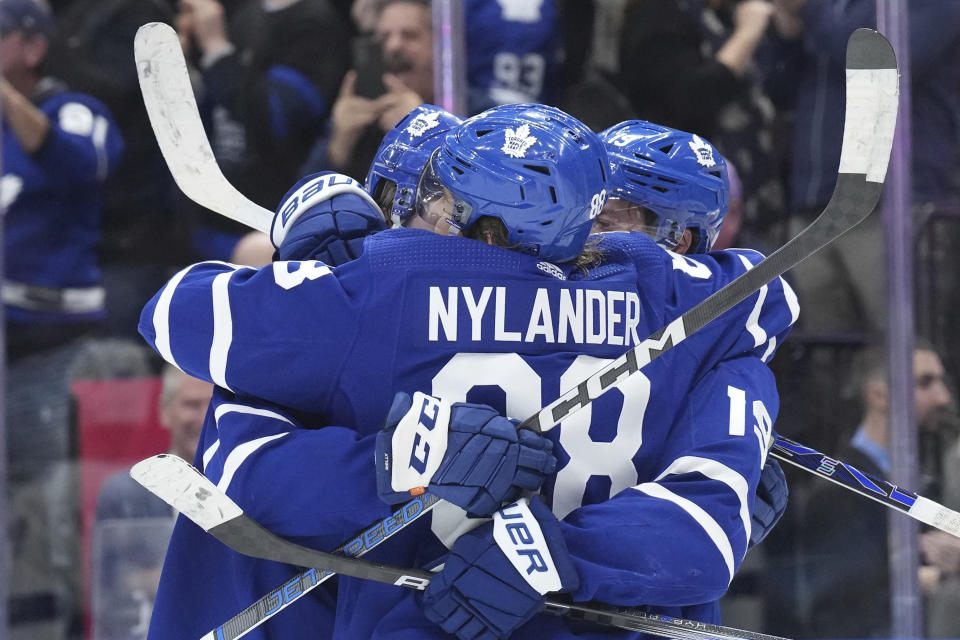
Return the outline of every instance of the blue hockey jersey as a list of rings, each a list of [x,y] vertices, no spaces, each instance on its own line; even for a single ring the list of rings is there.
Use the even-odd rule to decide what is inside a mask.
[[[50,79],[44,79],[34,99],[37,107],[50,119],[50,130],[42,146],[32,156],[25,153],[8,123],[4,120],[2,145],[3,173],[0,182],[0,198],[6,210],[4,233],[5,270],[4,299],[8,321],[20,323],[84,321],[104,317],[104,292],[99,286],[100,274],[96,252],[100,236],[100,210],[103,184],[116,167],[123,148],[122,139],[110,113],[101,102],[87,95],[70,92]]]
[[[671,432],[678,441],[665,459],[672,461],[654,478],[646,478],[607,501],[574,510],[560,524],[581,579],[594,583],[582,586],[598,600],[636,605],[652,600],[669,600],[671,586],[683,599],[695,598],[696,585],[722,592],[726,584],[709,585],[711,557],[720,548],[739,559],[740,549],[726,548],[722,531],[750,523],[746,505],[752,505],[753,495],[742,495],[748,488],[725,463],[723,439],[729,439],[732,416],[743,410],[770,411],[770,420],[775,419],[779,403],[771,371],[756,357],[740,357],[720,364],[686,395],[690,400]],[[360,580],[343,580],[338,596],[335,637],[410,640],[441,640],[451,637],[424,618],[416,593],[398,593],[394,587]],[[511,637],[590,640],[638,640],[658,637],[540,615],[518,629]],[[698,604],[644,606],[650,613],[712,623],[721,623],[717,598]],[[701,511],[697,505],[711,505],[716,501],[739,510],[739,522],[733,523],[734,513],[715,506]],[[686,433],[700,442],[692,445],[683,439]],[[733,421],[743,425],[739,414]]]
[[[756,252],[724,252],[692,259],[665,252],[642,234],[612,234],[603,241],[607,264],[585,275],[526,256],[468,240],[402,228],[369,238],[362,258],[334,270],[319,263],[276,263],[259,271],[220,263],[200,263],[180,272],[145,308],[139,328],[159,353],[188,372],[245,396],[251,395],[356,428],[358,438],[377,432],[395,389],[422,390],[455,400],[486,401],[511,416],[526,417],[760,260]],[[758,359],[768,359],[797,315],[796,300],[783,281],[778,279],[602,398],[549,433],[556,442],[561,468],[542,491],[563,523],[582,580],[576,599],[595,598],[615,604],[687,605],[715,601],[726,588],[745,551],[749,532],[749,511],[777,408],[774,382]],[[343,637],[358,638],[378,634],[380,618],[403,614],[403,595],[394,588],[341,578],[337,627]],[[370,555],[397,564],[422,565],[436,558],[465,525],[463,514],[448,505],[408,535],[421,541],[414,550],[389,542]],[[261,516],[274,531],[292,537],[318,535],[324,524],[287,510],[282,500],[271,500]],[[332,465],[317,469],[317,485],[340,486],[341,477]],[[716,420],[684,420],[688,412],[704,412]],[[379,597],[355,599],[370,588],[383,590]],[[307,529],[284,529],[277,516]],[[688,394],[696,387],[705,391],[696,403]],[[187,551],[174,534],[171,550]],[[269,464],[245,464],[266,474]],[[159,596],[156,616],[164,616],[163,597]],[[753,363],[743,372],[734,367],[739,361]],[[331,550],[338,543],[317,539]]]
[[[556,6],[553,0],[468,0],[464,6],[465,22],[471,27],[466,30],[467,80],[470,91],[470,112],[477,113],[494,105],[521,102],[551,103],[559,67],[559,44]]]
[[[310,430],[292,413],[263,402],[239,398],[221,388],[214,390],[194,463],[254,519],[276,533],[311,548],[335,549],[356,531],[391,512],[377,497],[375,475],[371,471],[375,435],[361,437],[356,431],[338,426]],[[239,555],[185,518],[179,518],[172,536],[151,619],[149,638],[200,638],[300,572],[304,569]],[[253,632],[249,638],[333,638],[336,581],[321,585]]]

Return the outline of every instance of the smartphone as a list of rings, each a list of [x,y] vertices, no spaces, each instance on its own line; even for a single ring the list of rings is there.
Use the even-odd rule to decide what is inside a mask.
[[[354,39],[352,44],[353,62],[353,68],[357,74],[355,93],[360,96],[368,98],[375,98],[385,93],[385,89],[382,78],[385,71],[380,43],[378,39],[372,36],[359,36]]]

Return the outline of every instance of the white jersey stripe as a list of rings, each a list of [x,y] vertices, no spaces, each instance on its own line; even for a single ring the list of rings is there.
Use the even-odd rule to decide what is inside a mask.
[[[220,273],[216,276],[212,285],[212,293],[214,328],[209,358],[210,377],[215,385],[232,391],[226,381],[226,371],[228,354],[233,336],[232,316],[230,306],[228,285],[234,272]]]
[[[284,422],[292,426],[294,424],[288,419],[280,414],[270,410],[257,408],[242,404],[228,403],[218,405],[215,411],[215,419],[219,430],[219,420],[226,414],[231,412],[244,414],[255,415],[276,419]]]
[[[654,481],[659,481],[668,475],[676,475],[686,473],[697,472],[710,479],[721,482],[731,488],[737,496],[740,504],[739,512],[744,528],[746,541],[749,541],[751,533],[751,515],[749,509],[749,486],[743,475],[726,465],[715,460],[693,456],[683,456],[673,461]]]
[[[776,335],[770,339],[766,350],[761,358],[761,362],[767,363],[774,353],[776,348],[777,342]]]
[[[292,422],[281,414],[266,409],[262,409],[234,403],[225,403],[217,406],[214,413],[217,430],[220,428],[219,422],[223,416],[229,413],[236,413],[261,416],[278,420],[293,426]],[[256,447],[248,452],[243,448],[249,446],[250,442],[241,445],[229,454],[225,463],[221,483],[225,480],[228,485],[237,467]],[[221,442],[218,438],[203,454],[203,460],[204,470],[208,466],[220,447]],[[288,433],[288,432],[252,441],[261,443]],[[241,458],[236,458],[237,450],[241,450]],[[228,476],[228,467],[228,465],[234,464]]]
[[[221,490],[226,492],[233,477],[240,466],[248,457],[265,444],[286,435],[290,432],[284,432],[282,433],[263,437],[250,441],[244,443],[234,448],[232,452],[228,455],[224,465],[223,472],[217,486]]]
[[[154,346],[164,360],[180,368],[172,354],[169,330],[169,318],[171,301],[176,289],[186,274],[192,267],[192,265],[183,269],[172,277],[160,294],[152,317],[155,335]]]
[[[759,296],[745,326],[749,333],[754,337],[755,347],[762,345],[767,339],[767,334],[765,330],[759,326],[759,319],[765,299],[767,295],[769,287],[765,284],[759,290]],[[748,272],[754,266],[746,257],[741,254],[736,254]]]
[[[785,279],[781,277],[778,279],[782,282],[784,296],[791,314],[791,320],[790,324],[793,325],[798,319],[800,311],[800,305],[796,293]]]
[[[220,445],[220,441],[218,438],[209,448],[205,450],[202,457],[204,469],[205,470],[214,456],[218,450]]]
[[[635,486],[634,488],[648,495],[674,503],[689,514],[704,530],[720,552],[728,569],[728,584],[732,580],[734,572],[733,552],[728,539],[719,524],[705,511],[693,502],[670,491],[661,485],[654,482],[649,482]]]

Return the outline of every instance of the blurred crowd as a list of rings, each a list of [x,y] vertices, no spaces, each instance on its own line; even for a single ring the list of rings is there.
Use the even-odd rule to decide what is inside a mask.
[[[70,489],[78,453],[74,381],[90,378],[162,377],[162,424],[177,424],[168,407],[180,394],[176,372],[164,372],[136,334],[141,307],[169,278],[192,261],[213,259],[257,266],[270,262],[274,250],[266,236],[200,207],[178,192],[160,154],[143,105],[133,54],[134,34],[145,22],[166,22],[177,29],[215,157],[228,180],[252,201],[272,210],[292,183],[305,174],[329,168],[362,181],[383,135],[415,106],[435,101],[433,20],[430,0],[49,0],[0,0],[0,104],[3,114],[3,166],[0,199],[6,212],[4,240],[7,367],[8,520],[14,571],[10,584],[10,638],[85,638],[91,633],[78,583],[76,508]],[[499,103],[540,102],[560,107],[598,131],[628,118],[640,118],[696,133],[713,143],[729,162],[734,197],[717,247],[746,246],[770,253],[808,224],[825,205],[835,184],[844,120],[846,39],[855,28],[876,26],[875,0],[463,0],[467,116]],[[960,370],[958,253],[960,198],[960,2],[926,0],[909,4],[912,181],[916,319],[920,335],[915,363],[925,495],[960,509],[956,407],[950,373]],[[886,476],[887,430],[875,420],[886,411],[885,371],[875,355],[887,328],[885,229],[880,214],[789,275],[803,308],[798,326],[775,363],[782,400],[778,432]],[[827,605],[837,597],[824,583],[887,606],[888,594],[872,575],[886,575],[885,537],[873,536],[884,561],[865,570],[854,562],[858,552],[835,544],[871,537],[886,516],[882,508],[862,518],[837,507],[843,497],[822,494],[818,482],[789,472],[792,505],[745,577],[734,583],[731,600],[762,603],[740,626],[795,637],[890,637],[889,615],[833,613]],[[930,635],[960,638],[955,606],[960,599],[960,548],[926,533],[922,543]],[[842,588],[809,567],[821,560],[838,565],[851,560]],[[143,620],[131,614],[120,631],[99,630],[97,638],[135,638]],[[812,522],[868,522],[863,537]],[[121,502],[98,509],[98,519],[125,512]],[[113,479],[106,484],[128,498],[132,489]],[[210,390],[193,389],[193,410]],[[169,513],[146,508],[147,516],[169,520]]]

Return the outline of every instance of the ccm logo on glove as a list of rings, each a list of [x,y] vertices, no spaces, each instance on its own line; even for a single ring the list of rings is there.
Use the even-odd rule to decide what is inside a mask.
[[[394,462],[391,475],[391,486],[394,491],[407,491],[415,488],[427,486],[442,462],[447,446],[447,427],[449,423],[451,406],[447,401],[417,391],[413,396],[411,409],[407,412],[398,424],[392,439],[392,450],[394,454]],[[410,452],[404,458],[400,452]]]
[[[531,512],[527,497],[504,507],[493,516],[493,537],[498,546],[520,574],[532,588],[542,595],[562,588],[562,583],[538,521]]]

